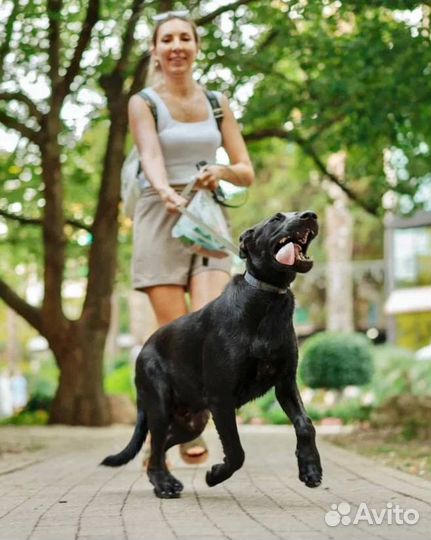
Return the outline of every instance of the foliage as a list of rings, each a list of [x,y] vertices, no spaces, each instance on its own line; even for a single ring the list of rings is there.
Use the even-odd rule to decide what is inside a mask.
[[[312,388],[340,389],[350,385],[364,385],[370,381],[373,369],[373,364],[370,344],[366,337],[361,334],[353,334],[329,332],[322,332],[313,336],[304,342],[301,351],[302,360],[299,369],[300,377],[305,384]]]
[[[48,413],[46,410],[40,409],[32,411],[26,409],[11,417],[7,418],[0,421],[0,425],[20,425],[24,426],[39,425],[46,425],[48,422]]]
[[[385,344],[374,347],[374,372],[372,380],[367,390],[372,392],[374,396],[376,406],[381,405],[391,397],[408,394],[412,395],[421,396],[429,395],[431,391],[431,363],[426,361],[419,361],[415,359],[414,355],[411,351],[390,345]]]
[[[39,369],[33,371],[29,371],[26,375],[28,382],[28,387],[30,410],[35,410],[37,403],[49,405],[53,398],[58,384],[59,370],[55,363],[54,358],[50,355],[40,359]],[[33,403],[34,407],[31,404]]]
[[[243,420],[244,422],[248,423],[256,419],[261,419],[267,423],[274,424],[284,424],[289,423],[289,420],[285,413],[281,408],[276,398],[274,389],[271,390],[261,397],[253,401],[246,404],[238,410],[238,414]]]
[[[360,400],[356,399],[343,398],[332,406],[318,406],[314,404],[308,405],[306,408],[308,414],[312,420],[319,421],[325,418],[337,418],[341,419],[342,423],[346,425],[359,422],[367,421],[372,413],[373,407],[369,405],[364,405]]]
[[[343,398],[333,406],[329,407],[322,404],[313,403],[306,405],[306,410],[308,415],[313,421],[318,422],[328,417],[341,419],[344,425],[369,420],[373,407],[362,403],[360,399],[353,399]],[[257,418],[268,424],[290,424],[291,422],[277,401],[273,389],[264,396],[243,406],[238,412],[243,421],[247,423],[252,422]]]
[[[133,366],[128,362],[127,364],[121,364],[112,371],[105,377],[104,386],[107,393],[111,395],[126,395],[135,401],[136,395],[135,387],[133,383]]]
[[[385,177],[383,154],[385,148],[394,149],[393,164],[399,182],[391,188],[410,198],[409,210],[419,203],[419,186],[430,186],[427,161],[430,149],[430,126],[422,115],[429,106],[425,88],[415,88],[423,79],[429,60],[429,30],[425,21],[429,8],[423,7],[424,18],[420,24],[409,23],[407,11],[403,20],[398,5],[343,2],[329,6],[321,2],[293,3],[277,14],[268,4],[252,10],[254,22],[263,21],[265,30],[251,57],[246,57],[239,65],[238,74],[247,70],[247,64],[253,65],[260,76],[255,84],[253,95],[248,102],[243,120],[250,140],[260,140],[271,133],[299,145],[302,151],[312,159],[319,175],[328,154],[343,149],[347,151],[347,182],[343,185],[370,210],[379,211],[382,196],[390,187]],[[259,69],[271,56],[271,69]],[[403,165],[394,158],[398,153],[402,158]],[[411,2],[405,4],[405,9],[411,9]],[[428,203],[422,192],[422,204]],[[410,78],[406,85],[406,72]]]

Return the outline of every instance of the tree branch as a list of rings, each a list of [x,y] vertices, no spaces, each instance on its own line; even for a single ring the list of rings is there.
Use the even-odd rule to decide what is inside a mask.
[[[310,143],[310,141],[303,138],[295,132],[288,132],[282,129],[276,128],[268,128],[247,134],[244,136],[245,142],[256,141],[271,137],[280,138],[297,143],[308,156],[311,157],[318,168],[326,177],[340,187],[345,192],[347,196],[367,212],[373,216],[377,216],[377,208],[361,198],[348,187],[345,182],[344,182],[334,174],[330,173]]]
[[[62,99],[64,99],[68,93],[72,83],[79,71],[80,63],[84,52],[88,46],[93,28],[99,19],[100,0],[89,0],[85,19],[82,25],[78,41],[71,61],[67,71],[62,81],[61,88]]]
[[[143,54],[142,54],[136,67],[134,72],[133,81],[128,94],[129,97],[136,93],[144,87],[145,81],[146,76],[148,69],[150,57],[150,53],[151,52],[147,51]]]
[[[33,306],[28,303],[11,289],[1,278],[0,281],[0,298],[11,308],[15,311],[40,333],[43,334],[43,329],[41,313],[40,309]]]
[[[345,182],[329,171],[313,147],[310,142],[302,138],[296,134],[295,139],[297,143],[308,156],[311,157],[318,168],[324,175],[342,189],[350,199],[354,201],[367,212],[373,216],[377,216],[377,208],[361,198],[349,188],[347,186]]]
[[[61,47],[60,26],[61,11],[63,4],[63,0],[47,0],[47,9],[49,21],[48,37],[49,41],[49,48],[48,52],[49,58],[49,74],[51,82],[51,93],[53,101],[61,103],[60,96],[58,92],[61,81],[59,72],[60,66],[60,51]]]
[[[244,140],[247,142],[259,141],[263,139],[272,137],[285,139],[286,140],[295,141],[295,140],[291,132],[288,132],[283,129],[277,128],[265,128],[267,129],[262,129],[258,131],[252,132],[244,135]]]
[[[4,70],[4,60],[6,56],[10,51],[10,45],[14,23],[20,10],[20,5],[17,1],[13,3],[13,7],[5,26],[5,34],[6,34],[0,47],[0,82],[4,81],[3,80]]]
[[[0,101],[10,101],[15,100],[25,104],[27,107],[31,116],[33,116],[39,121],[41,120],[42,114],[37,107],[30,97],[21,92],[0,92]]]
[[[246,5],[256,0],[238,0],[230,4],[227,4],[216,9],[212,12],[195,20],[196,25],[204,25],[212,21],[218,16],[223,13],[227,11],[234,10],[238,7],[242,5]]]
[[[36,225],[41,226],[43,222],[40,218],[30,218],[11,213],[4,210],[0,209],[0,216],[5,218],[9,220],[16,221],[23,225]],[[77,220],[73,219],[66,219],[65,223],[77,229],[84,230],[91,234],[92,232],[92,227],[85,224]]]
[[[134,0],[131,8],[132,12],[130,17],[127,23],[125,32],[123,37],[121,54],[114,71],[121,74],[125,72],[127,68],[128,59],[134,43],[134,32],[142,12],[146,0]]]
[[[3,111],[0,110],[0,122],[6,127],[17,131],[22,134],[22,135],[36,144],[39,145],[41,144],[41,138],[39,132],[33,130],[33,129],[26,126],[14,118],[10,116]]]

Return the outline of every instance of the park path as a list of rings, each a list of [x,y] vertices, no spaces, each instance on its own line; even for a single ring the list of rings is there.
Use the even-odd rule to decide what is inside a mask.
[[[170,455],[174,474],[183,481],[185,488],[181,498],[173,500],[159,500],[153,495],[151,486],[142,472],[139,458],[121,469],[104,468],[97,465],[105,455],[120,450],[129,439],[133,428],[121,426],[96,429],[57,427],[40,428],[0,427],[0,442],[31,445],[34,451],[0,459],[0,540],[199,540],[346,539],[429,539],[431,530],[430,507],[430,484],[423,479],[378,465],[370,460],[334,446],[318,438],[325,475],[322,487],[315,489],[306,488],[297,478],[294,434],[290,428],[271,426],[241,426],[241,437],[246,454],[245,466],[226,482],[213,488],[208,488],[204,480],[207,464],[196,467],[182,465],[174,448]],[[362,502],[379,513],[386,509],[386,517],[398,505],[404,510],[414,510],[405,516],[413,521],[417,512],[420,520],[415,524],[396,524],[394,513],[391,525],[385,517],[382,524],[368,524],[364,519],[356,524],[351,523]],[[215,464],[221,457],[220,444],[214,429],[207,429],[206,436],[211,451],[210,462]],[[342,516],[331,506],[341,504],[345,522],[331,527],[325,523],[325,515],[332,510],[327,520],[334,524]]]

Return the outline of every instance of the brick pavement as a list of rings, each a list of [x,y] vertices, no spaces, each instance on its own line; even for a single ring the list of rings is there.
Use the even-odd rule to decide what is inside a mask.
[[[133,428],[119,427],[98,429],[57,427],[39,428],[0,428],[0,440],[29,442],[43,448],[30,453],[0,460],[0,540],[198,540],[345,539],[430,539],[430,486],[425,480],[381,466],[369,460],[333,446],[319,438],[324,474],[322,487],[315,489],[306,488],[297,478],[294,435],[289,427],[241,426],[241,436],[246,454],[245,466],[226,482],[213,488],[207,488],[204,479],[208,464],[197,467],[182,465],[174,448],[170,455],[174,474],[183,481],[185,488],[181,499],[159,500],[153,495],[151,486],[140,468],[139,458],[119,470],[96,466],[105,455],[120,450],[129,439]],[[351,512],[344,519],[353,519],[361,502],[380,513],[391,505],[419,511],[419,521],[414,525],[388,524],[387,518],[381,526],[364,522],[330,527],[325,522],[325,515],[334,503],[349,503]],[[216,463],[221,457],[221,449],[215,430],[209,429],[205,434],[211,450],[210,463]]]

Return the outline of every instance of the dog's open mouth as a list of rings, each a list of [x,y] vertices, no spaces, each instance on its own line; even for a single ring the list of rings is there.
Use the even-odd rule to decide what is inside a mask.
[[[308,228],[303,231],[296,233],[291,236],[284,236],[277,241],[275,252],[275,258],[277,262],[283,265],[292,266],[299,261],[303,261],[311,262],[312,260],[307,254],[308,245],[315,236],[316,234],[310,229]]]

